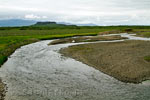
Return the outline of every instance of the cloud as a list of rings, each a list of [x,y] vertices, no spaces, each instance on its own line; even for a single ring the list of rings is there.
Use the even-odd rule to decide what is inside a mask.
[[[46,16],[39,16],[32,14],[28,14],[27,16],[26,14],[24,18],[27,19],[46,19],[48,17]]]
[[[65,21],[75,23],[92,23],[101,25],[102,24],[116,24],[114,23],[121,24],[150,24],[150,13],[149,14],[150,8],[150,1],[148,0],[123,0],[125,1],[119,0],[0,0],[0,19],[5,18],[19,18],[17,17],[22,18],[29,19],[44,20],[61,21]]]

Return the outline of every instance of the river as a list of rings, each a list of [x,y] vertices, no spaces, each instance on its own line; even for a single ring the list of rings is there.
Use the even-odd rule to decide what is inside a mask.
[[[150,83],[148,80],[142,84],[134,84],[124,83],[117,80],[91,67],[73,59],[65,57],[57,52],[62,48],[67,47],[73,45],[77,45],[77,43],[72,43],[55,45],[47,46],[53,40],[48,40],[46,41],[42,41],[24,46],[18,49],[9,57],[8,61],[4,64],[0,70],[0,76],[5,84],[6,83],[8,88],[6,94],[5,100],[150,100]],[[135,39],[135,37],[127,34],[121,34],[121,35],[130,39]],[[106,41],[109,42],[120,42],[118,41]],[[142,40],[144,38],[138,38]]]

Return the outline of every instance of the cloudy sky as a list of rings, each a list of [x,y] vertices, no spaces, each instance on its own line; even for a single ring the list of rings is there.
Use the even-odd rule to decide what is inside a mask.
[[[0,20],[5,19],[22,19],[39,20],[63,22],[77,23],[78,24],[93,23],[99,25],[127,25],[125,24],[132,25],[150,25],[150,0],[0,0]]]

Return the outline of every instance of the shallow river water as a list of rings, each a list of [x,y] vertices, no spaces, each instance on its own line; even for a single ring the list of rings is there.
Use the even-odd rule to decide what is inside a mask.
[[[57,52],[62,48],[67,47],[71,45],[76,45],[76,43],[63,44],[55,45],[48,46],[47,44],[52,41],[43,41],[24,46],[17,50],[12,54],[8,60],[2,67],[0,70],[0,76],[7,85],[8,89],[6,95],[5,100],[150,100],[150,82],[145,82],[142,84],[134,84],[124,83],[117,80],[89,66],[70,58],[63,57]],[[129,34],[121,34],[127,37]],[[118,41],[113,41],[116,42]]]

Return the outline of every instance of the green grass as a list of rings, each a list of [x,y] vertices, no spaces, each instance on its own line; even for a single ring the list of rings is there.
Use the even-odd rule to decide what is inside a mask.
[[[1,30],[0,32],[0,36],[30,36],[45,35],[59,35],[70,34],[74,34],[89,33],[96,33],[101,31],[105,31],[105,29],[59,29],[45,30],[19,30],[15,29],[17,30]]]
[[[148,37],[149,39],[150,36],[150,32],[141,32],[137,34],[144,37]]]
[[[144,59],[145,60],[149,62],[150,62],[150,56],[145,56]]]

